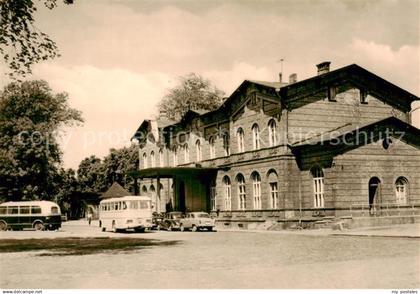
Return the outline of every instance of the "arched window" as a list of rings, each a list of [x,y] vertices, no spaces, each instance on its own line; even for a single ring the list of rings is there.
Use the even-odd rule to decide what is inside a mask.
[[[151,151],[150,155],[151,161],[151,167],[155,167],[156,164],[155,153],[154,151]]]
[[[318,167],[315,167],[311,169],[311,173],[313,178],[313,182],[314,200],[314,207],[317,208],[323,208],[324,206],[324,175],[322,169]]]
[[[146,153],[143,153],[143,157],[142,155],[143,159],[143,165],[144,169],[148,168],[147,155]]]
[[[177,166],[178,164],[178,159],[177,148],[175,145],[172,150],[173,162],[173,166]]]
[[[260,139],[259,128],[258,124],[254,124],[252,127],[253,143],[253,149],[256,150],[260,149]]]
[[[144,186],[142,188],[142,195],[146,195],[147,193],[147,188],[148,187]]]
[[[271,209],[278,209],[279,207],[279,201],[278,182],[278,178],[277,173],[273,170],[271,170],[268,175],[269,190],[270,198],[270,205]]]
[[[242,128],[238,128],[237,133],[237,139],[238,149],[238,153],[246,152],[245,151],[244,134],[244,132]]]
[[[184,163],[186,163],[190,162],[189,149],[188,144],[185,144],[183,149],[184,151]]]
[[[238,187],[238,209],[241,210],[245,210],[246,208],[246,196],[245,179],[243,175],[242,174],[238,174],[238,175],[236,178],[237,183]]]
[[[199,162],[202,160],[202,153],[201,144],[200,140],[197,140],[195,146],[196,144],[196,161]]]
[[[231,196],[231,182],[228,176],[225,176],[223,179],[224,198],[224,206],[225,210],[230,211],[232,207]]]
[[[261,199],[261,179],[260,175],[256,172],[255,171],[252,175],[253,187],[253,205],[254,209],[258,210],[262,208]]]
[[[160,149],[159,152],[159,165],[160,167],[164,167],[164,156],[163,149]]]
[[[155,185],[151,185],[149,189],[151,195],[152,201],[152,209],[155,211],[157,211],[157,207],[156,202],[158,201],[156,201],[157,199],[156,194],[156,190],[154,186]]]
[[[209,139],[210,154],[210,158],[213,159],[217,156],[216,155],[215,140],[213,136],[212,135]]]
[[[269,146],[272,147],[277,145],[277,136],[276,123],[274,119],[273,119],[268,122],[269,135]]]
[[[223,134],[223,146],[224,154],[225,156],[229,156],[230,154],[229,134],[228,133],[224,133],[226,134]]]
[[[407,179],[403,177],[399,177],[396,181],[395,184],[396,198],[396,202],[399,204],[406,204],[407,202],[407,194],[408,183]]]

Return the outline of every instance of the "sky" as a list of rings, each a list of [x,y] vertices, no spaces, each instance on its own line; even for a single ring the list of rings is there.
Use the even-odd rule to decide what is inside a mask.
[[[31,79],[45,79],[55,92],[68,92],[70,106],[82,111],[85,122],[83,126],[67,128],[61,142],[65,167],[76,168],[82,159],[93,154],[99,157],[105,156],[111,147],[118,148],[130,145],[130,138],[143,120],[155,117],[157,113],[157,105],[168,89],[176,85],[178,77],[194,72],[209,79],[229,96],[244,79],[277,81],[281,66],[278,60],[283,59],[283,76],[286,80],[291,73],[296,73],[300,80],[316,75],[316,64],[325,61],[331,61],[331,70],[355,63],[418,96],[420,92],[420,46],[419,41],[420,27],[420,0],[322,0],[230,1],[98,0],[76,0],[73,5],[64,5],[60,0],[57,8],[49,10],[40,5],[35,17],[37,27],[49,35],[58,45],[62,57],[35,65]],[[8,82],[4,76],[0,80],[1,88]]]

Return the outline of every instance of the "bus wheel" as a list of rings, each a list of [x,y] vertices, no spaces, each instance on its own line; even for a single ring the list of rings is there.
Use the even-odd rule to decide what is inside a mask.
[[[7,223],[4,221],[0,221],[0,231],[6,231],[7,229]]]
[[[44,225],[40,222],[36,222],[33,227],[35,227],[33,228],[37,231],[42,231],[44,229]]]

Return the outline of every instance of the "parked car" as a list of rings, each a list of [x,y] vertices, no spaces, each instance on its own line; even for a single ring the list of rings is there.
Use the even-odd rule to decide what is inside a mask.
[[[157,229],[159,230],[161,229],[170,231],[178,229],[180,229],[180,222],[183,217],[183,216],[182,212],[168,212],[170,213],[166,213],[163,219],[158,225]]]
[[[215,224],[215,220],[211,218],[209,214],[205,212],[191,212],[186,214],[185,218],[181,219],[180,228],[181,231],[188,230],[195,231],[203,229],[207,229],[208,231],[212,231],[214,228]]]
[[[153,212],[152,215],[152,225],[151,229],[158,229],[160,224],[162,223],[164,217],[162,213]]]

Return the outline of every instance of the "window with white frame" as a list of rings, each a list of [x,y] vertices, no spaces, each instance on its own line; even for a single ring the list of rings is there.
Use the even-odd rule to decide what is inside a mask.
[[[278,187],[278,183],[276,182],[271,182],[269,183],[270,189],[270,201],[271,207],[272,209],[276,209],[279,208],[279,198]]]
[[[215,183],[212,183],[211,187],[210,188],[210,199],[211,211],[215,211],[216,209],[216,188]]]
[[[323,208],[324,206],[324,175],[322,169],[318,167],[315,167],[311,169],[311,171],[313,179],[314,202],[314,207],[317,208]]]
[[[151,151],[150,155],[151,161],[151,167],[155,167],[156,166],[156,162],[155,153],[154,151]]]
[[[232,207],[231,196],[231,184],[230,180],[228,176],[225,176],[223,179],[224,198],[224,209],[228,211],[230,211]]]
[[[184,163],[186,163],[190,162],[190,160],[189,149],[188,144],[185,144],[183,148],[184,154]]]
[[[177,147],[175,146],[172,150],[173,162],[173,166],[177,166],[178,164],[178,158]]]
[[[147,154],[145,153],[144,152],[142,157],[143,159],[143,167],[144,169],[148,168],[148,165]]]
[[[237,133],[237,139],[238,149],[238,153],[246,152],[245,151],[244,134],[244,132],[242,128],[238,128]]]
[[[238,209],[241,210],[245,210],[246,208],[246,195],[245,180],[242,174],[239,174],[237,177],[238,195]]]
[[[195,145],[196,147],[196,161],[198,162],[202,161],[202,154],[201,141],[199,140],[197,140]]]
[[[408,183],[407,179],[403,177],[399,177],[396,181],[395,184],[396,198],[396,202],[399,204],[406,204],[407,202],[407,189]]]
[[[254,124],[252,127],[253,145],[253,149],[256,150],[260,149],[260,132],[258,124]]]
[[[211,159],[213,159],[217,156],[216,155],[215,140],[213,136],[212,135],[209,139],[210,156]]]
[[[258,210],[262,208],[261,199],[261,178],[259,174],[255,172],[252,176],[253,184],[253,206],[255,210]]]
[[[277,136],[276,123],[274,119],[273,119],[268,122],[269,135],[269,143],[270,147],[276,146],[277,144]]]
[[[160,149],[159,152],[159,165],[160,167],[164,167],[164,156],[163,149]]]
[[[223,146],[224,154],[225,156],[229,156],[230,155],[229,134],[225,133],[222,138],[223,138]]]

